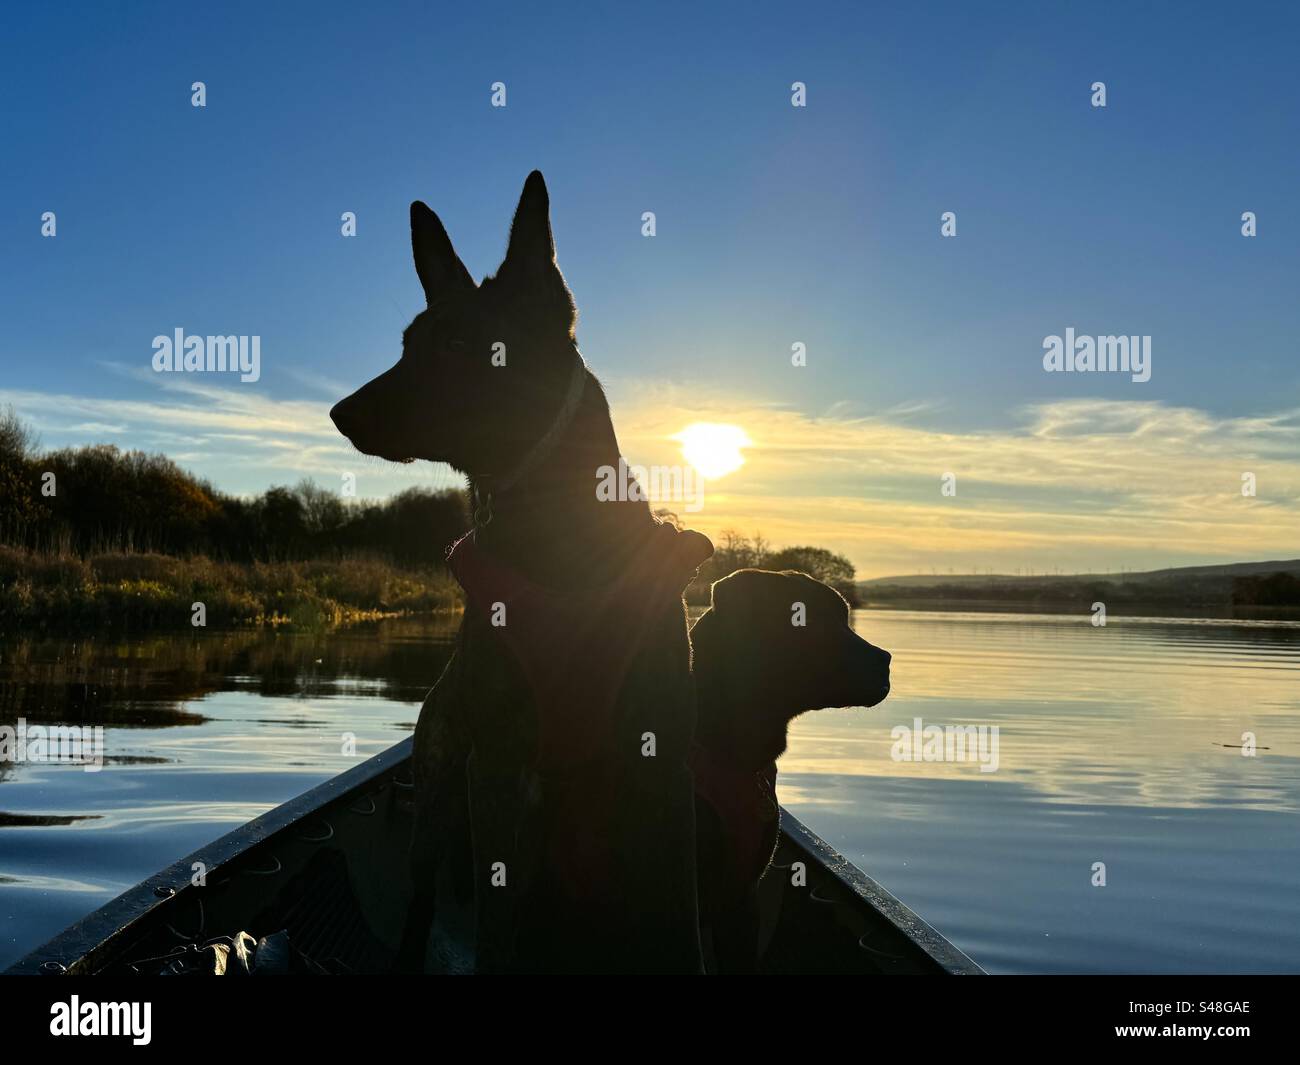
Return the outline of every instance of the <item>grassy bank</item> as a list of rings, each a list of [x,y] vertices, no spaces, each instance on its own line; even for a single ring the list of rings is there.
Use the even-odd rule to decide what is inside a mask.
[[[439,567],[403,569],[373,557],[267,563],[222,562],[199,556],[184,558],[145,553],[109,553],[89,555],[49,554],[0,545],[0,629],[31,628],[57,630],[175,628],[191,628],[195,602],[204,604],[207,627],[282,625],[309,628],[373,618],[459,609],[460,599],[456,583]]]

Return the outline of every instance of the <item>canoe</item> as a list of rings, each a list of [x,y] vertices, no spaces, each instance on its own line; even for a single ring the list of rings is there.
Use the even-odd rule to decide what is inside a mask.
[[[157,973],[188,945],[244,931],[258,937],[285,929],[296,949],[335,972],[384,973],[390,971],[400,937],[409,889],[407,854],[412,818],[411,739],[406,740],[231,832],[130,889],[9,967],[5,975]],[[761,882],[764,974],[981,974],[978,965],[784,809],[781,836],[773,865]],[[434,931],[432,953],[435,971],[469,972],[473,955],[464,946],[469,916],[452,914]],[[802,862],[807,885],[794,886],[793,866]]]

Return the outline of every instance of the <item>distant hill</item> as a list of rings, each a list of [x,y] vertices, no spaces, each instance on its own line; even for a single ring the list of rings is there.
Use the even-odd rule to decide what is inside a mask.
[[[1300,559],[1167,568],[1160,570],[1106,574],[1050,575],[912,575],[881,578],[857,582],[858,598],[863,604],[928,609],[1004,610],[1009,608],[1045,612],[1089,610],[1095,601],[1132,612],[1177,616],[1281,618],[1300,617]]]
[[[1088,582],[1127,583],[1152,583],[1205,578],[1228,578],[1265,575],[1280,572],[1300,576],[1300,559],[1181,567],[1136,572],[1030,576],[999,574],[923,574],[881,577],[857,582],[862,592],[887,588],[907,588],[922,589],[951,585],[955,586],[1040,585]]]

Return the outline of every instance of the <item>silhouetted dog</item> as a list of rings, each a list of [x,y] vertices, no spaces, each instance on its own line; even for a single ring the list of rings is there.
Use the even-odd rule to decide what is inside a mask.
[[[712,585],[712,604],[691,630],[698,711],[697,734],[690,761],[694,775],[701,924],[711,931],[715,963],[720,972],[751,972],[757,960],[758,916],[757,886],[775,850],[779,829],[775,761],[784,750],[789,722],[804,711],[826,707],[877,705],[888,694],[890,656],[852,632],[847,604],[835,590],[801,573],[742,570]],[[466,823],[455,824],[445,815],[437,827],[457,880],[470,865]],[[464,884],[461,903],[483,888],[479,880]],[[420,729],[430,729],[435,722],[428,707],[421,717]],[[438,749],[443,759],[455,757],[452,741]],[[443,810],[464,817],[464,808],[453,805]]]
[[[786,747],[789,722],[804,711],[830,707],[875,706],[888,695],[890,654],[866,642],[851,629],[849,606],[835,590],[802,573],[740,570],[712,585],[711,606],[691,629],[698,713],[695,749],[691,760],[695,777],[701,921],[711,929],[715,959],[720,972],[752,972],[757,962],[758,926],[757,886],[772,857],[779,833],[779,808],[776,796],[776,760]]]
[[[466,591],[466,609],[453,658],[424,704],[415,734],[416,824],[411,860],[416,893],[402,951],[408,964],[418,966],[433,913],[437,867],[448,849],[465,858],[477,907],[476,942],[479,970],[700,972],[692,791],[686,761],[695,718],[682,590],[712,549],[706,538],[656,522],[646,501],[598,501],[596,487],[602,467],[617,468],[620,455],[605,397],[574,345],[575,304],[555,260],[546,186],[536,171],[526,180],[499,273],[475,286],[436,215],[421,202],[410,208],[415,264],[429,304],[404,331],[401,361],[333,409],[335,424],[360,450],[391,460],[442,460],[467,473],[476,507],[475,531],[455,545],[448,561]]]

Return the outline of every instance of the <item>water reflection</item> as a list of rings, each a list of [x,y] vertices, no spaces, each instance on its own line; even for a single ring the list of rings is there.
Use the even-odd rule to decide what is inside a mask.
[[[1094,629],[1086,618],[873,612],[856,616],[857,631],[894,653],[892,696],[873,711],[823,711],[798,719],[781,769],[782,801],[993,972],[1287,972],[1300,967],[1300,831],[1300,628],[1249,624],[1118,620]],[[938,724],[998,725],[1001,763],[993,774],[972,763],[894,761],[890,729],[918,718]],[[1242,743],[1242,732],[1253,732],[1261,749],[1253,758],[1224,744]],[[1105,863],[1108,884],[1094,887],[1094,864]]]
[[[0,911],[6,918],[0,943],[0,967],[169,862],[398,741],[413,728],[420,702],[446,664],[457,620],[449,617],[427,621],[387,621],[324,634],[262,632],[154,634],[128,639],[60,639],[29,637],[0,641],[0,727],[51,725],[105,726],[105,771],[90,774],[77,765],[0,761]]]
[[[858,631],[893,654],[893,694],[872,711],[822,711],[797,720],[781,768],[781,800],[987,967],[995,971],[1294,971],[1300,964],[1300,832],[1300,628],[1233,622],[1204,623],[1115,619],[1096,629],[1087,618],[871,611],[856,615]],[[0,723],[105,725],[106,770],[95,774],[67,765],[0,763],[0,966],[154,871],[409,734],[422,698],[446,664],[456,619],[388,622],[324,634],[208,633],[68,641],[35,637],[0,640]],[[919,719],[928,724],[998,726],[999,770],[983,774],[976,763],[894,761],[890,729]],[[1233,748],[1250,731],[1263,749],[1252,759]],[[1097,861],[1107,868],[1107,887],[1091,883]]]
[[[892,695],[871,712],[823,712],[800,719],[781,771],[963,780],[982,775],[971,763],[899,762],[891,758],[890,728],[921,718],[925,723],[999,726],[1001,766],[982,783],[1017,783],[1039,792],[1041,802],[1178,806],[1243,806],[1293,813],[1300,809],[1300,713],[1300,627],[1120,620],[1096,629],[1085,618],[860,612],[858,630],[894,654]],[[1248,732],[1260,749],[1252,759],[1236,748]]]
[[[420,699],[444,663],[428,651],[455,630],[454,617],[431,620],[393,620],[322,633],[248,631],[147,634],[133,638],[18,637],[0,641],[0,722],[23,717],[30,721],[131,725],[200,724],[205,718],[184,705],[216,691],[248,691],[263,695],[329,695],[350,684],[356,692],[397,701]]]

